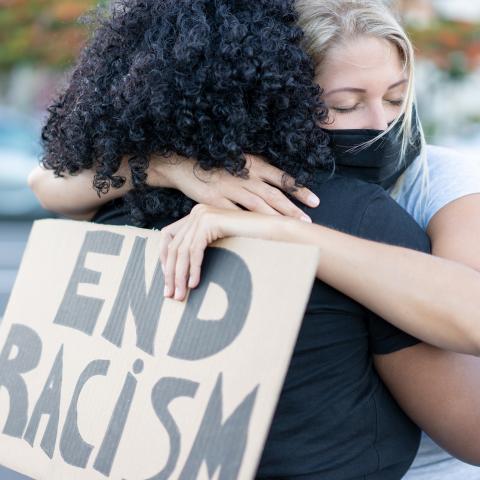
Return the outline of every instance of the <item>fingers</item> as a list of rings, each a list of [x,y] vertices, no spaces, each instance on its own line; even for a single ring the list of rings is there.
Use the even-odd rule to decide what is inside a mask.
[[[259,180],[255,180],[250,180],[244,187],[264,200],[270,207],[280,214],[292,217],[304,221],[311,222],[311,218],[298,207],[279,189]]]
[[[229,210],[241,210],[241,208],[233,202],[232,201],[227,199],[228,198],[222,198],[214,202],[217,204],[213,205],[219,208],[223,208]]]
[[[319,197],[306,187],[301,187],[303,188],[298,188],[294,191],[290,193],[292,196],[302,203],[312,208],[318,207],[320,203]]]
[[[165,285],[164,290],[164,297],[172,297],[174,293],[175,287],[174,277],[177,254],[176,248],[174,248],[174,239],[169,244],[167,248],[166,262],[162,264],[164,272],[164,281]]]
[[[160,233],[160,240],[159,255],[162,266],[162,268],[165,266],[167,258],[168,246],[172,240],[176,235],[188,221],[188,216],[187,216],[163,228]]]
[[[234,186],[227,194],[230,200],[242,206],[250,211],[270,215],[278,215],[279,213],[276,209],[272,208],[261,196],[250,190],[255,190],[254,186],[253,188],[248,186],[255,181],[250,179],[251,180],[243,180],[241,188]]]
[[[187,287],[194,288],[199,285],[201,267],[205,250],[208,245],[207,239],[213,236],[202,218],[202,212],[194,207],[190,215],[161,230],[160,253],[165,286],[164,296],[169,297],[182,301],[187,297]]]
[[[193,243],[190,249],[190,267],[188,285],[189,288],[195,288],[199,285],[200,281],[201,266],[203,261],[205,249],[207,248],[207,243],[198,237]]]
[[[313,208],[319,206],[320,200],[309,188],[301,187],[303,188],[294,187],[295,183],[294,179],[278,168],[266,162],[260,157],[254,157],[250,156],[250,172],[253,176],[266,181],[270,184],[285,191],[285,186],[289,187],[293,190],[287,192],[304,204]]]
[[[177,265],[177,257],[180,257],[179,261],[184,262],[189,260],[185,258],[185,253],[183,249],[179,254],[179,248],[183,241],[189,230],[189,225],[187,222],[183,228],[178,231],[175,236],[168,241],[168,237],[165,235],[165,242],[161,248],[161,255],[166,259],[162,262],[165,286],[164,291],[164,296],[168,297],[172,297],[175,293],[176,288],[175,277]]]
[[[174,289],[174,299],[181,301],[185,298],[187,291],[187,283],[190,269],[191,257],[191,248],[193,244],[194,231],[191,227],[184,237],[177,249],[176,260],[174,266],[174,275],[173,279]]]

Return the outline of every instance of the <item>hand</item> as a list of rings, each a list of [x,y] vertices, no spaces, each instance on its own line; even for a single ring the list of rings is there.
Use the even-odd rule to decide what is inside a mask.
[[[207,171],[195,167],[195,161],[185,158],[173,163],[166,163],[164,159],[157,161],[153,157],[149,171],[149,184],[156,183],[158,178],[162,178],[164,182],[159,182],[160,185],[178,189],[197,202],[227,209],[236,209],[240,206],[254,212],[273,215],[285,215],[304,221],[311,222],[310,218],[288,198],[282,191],[285,185],[289,191],[294,188],[294,180],[279,169],[271,165],[259,156],[246,155],[249,178],[245,179],[234,176],[222,169]],[[313,207],[319,206],[320,199],[307,188],[298,188],[290,194],[298,200],[308,206]]]
[[[273,237],[278,230],[277,226],[294,221],[287,218],[278,216],[274,218],[250,212],[225,210],[201,204],[197,204],[192,210],[190,214],[162,229],[160,233],[161,237],[160,246],[160,259],[165,279],[165,290],[164,295],[182,301],[186,295],[187,287],[194,288],[199,284],[201,267],[205,250],[209,244],[219,239],[232,236],[239,236],[268,239]]]

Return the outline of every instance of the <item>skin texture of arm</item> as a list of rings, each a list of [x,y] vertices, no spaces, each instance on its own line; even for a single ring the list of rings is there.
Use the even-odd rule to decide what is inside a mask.
[[[309,224],[282,217],[268,217],[248,212],[229,212],[199,204],[189,215],[161,230],[160,258],[165,272],[166,296],[174,296],[178,300],[185,299],[187,280],[190,276],[189,286],[194,289],[200,281],[200,270],[205,248],[215,240],[230,236],[241,236],[315,245],[319,247],[321,253],[317,271],[318,278],[355,300],[399,328],[422,340],[438,347],[462,353],[480,355],[480,274],[473,269],[455,262],[408,249],[362,239],[318,225]]]
[[[479,440],[480,422],[479,402],[480,396],[480,359],[474,356],[445,351],[424,343],[421,343],[386,355],[374,355],[374,362],[377,372],[403,410],[426,432],[439,444],[457,458],[474,465],[480,465],[480,444]]]

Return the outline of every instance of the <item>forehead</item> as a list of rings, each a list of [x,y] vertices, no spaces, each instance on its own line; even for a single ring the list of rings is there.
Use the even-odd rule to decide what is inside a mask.
[[[381,87],[384,83],[390,85],[398,81],[406,76],[404,65],[397,47],[388,40],[372,37],[362,36],[343,43],[330,49],[326,57],[318,68],[317,79],[322,87],[326,90],[345,87],[371,88],[375,86]]]

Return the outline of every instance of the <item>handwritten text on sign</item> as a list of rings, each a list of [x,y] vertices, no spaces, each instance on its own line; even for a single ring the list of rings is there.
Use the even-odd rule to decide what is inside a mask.
[[[251,320],[264,324],[259,341],[264,348],[267,334],[272,336],[272,326],[258,320],[268,312],[254,302],[256,284],[248,256],[226,248],[209,248],[206,254],[201,285],[191,292],[186,305],[163,299],[164,280],[159,261],[148,261],[146,257],[153,233],[130,228],[94,226],[87,228],[85,223],[57,221],[72,226],[76,232],[62,232],[72,252],[67,262],[62,254],[56,257],[55,265],[38,263],[30,289],[48,285],[48,279],[62,277],[55,270],[63,271],[61,295],[48,316],[35,319],[35,309],[30,309],[30,317],[25,321],[25,307],[16,309],[16,302],[29,302],[27,289],[21,288],[30,268],[21,269],[12,297],[2,329],[5,338],[0,354],[0,386],[7,390],[9,402],[2,434],[25,442],[38,453],[39,446],[45,457],[75,470],[96,471],[100,478],[125,474],[126,444],[151,441],[150,449],[161,450],[161,463],[151,455],[140,460],[130,459],[130,463],[147,463],[140,469],[149,474],[130,478],[169,479],[196,479],[205,464],[210,478],[216,470],[222,479],[250,478],[240,476],[243,464],[249,464],[249,476],[253,475],[294,341],[311,280],[297,302],[296,317],[283,337],[282,358],[266,397],[261,396],[265,384],[255,370],[271,361],[272,351],[244,369],[247,350],[259,332]],[[100,256],[121,263],[120,274],[103,289],[103,277],[108,277],[108,268],[94,268],[87,261]],[[202,310],[219,306],[218,298],[211,294],[212,283],[219,287],[226,299],[224,310],[218,318],[203,318]],[[245,453],[257,409],[265,418],[253,453]],[[129,425],[143,408],[151,432],[145,437]],[[225,379],[239,375],[240,387],[228,401],[228,413],[225,413]],[[84,412],[85,391],[98,396],[99,412]],[[163,311],[170,302],[183,307],[177,323]],[[235,361],[227,361],[229,353],[245,334],[249,343],[235,351]],[[35,248],[33,234],[23,264]],[[167,343],[159,341],[163,332],[171,329]],[[43,299],[37,290],[30,308]],[[73,353],[77,368],[67,368]],[[98,289],[94,294],[84,294],[85,287]],[[94,430],[82,426],[93,421],[97,425]],[[44,289],[43,301],[48,303],[48,288]],[[185,412],[193,409],[190,425]],[[183,402],[183,409],[175,408],[176,402]],[[139,472],[138,465],[129,472]],[[111,399],[103,401],[106,392]],[[283,323],[276,317],[271,322]],[[33,375],[37,386],[32,388]]]

